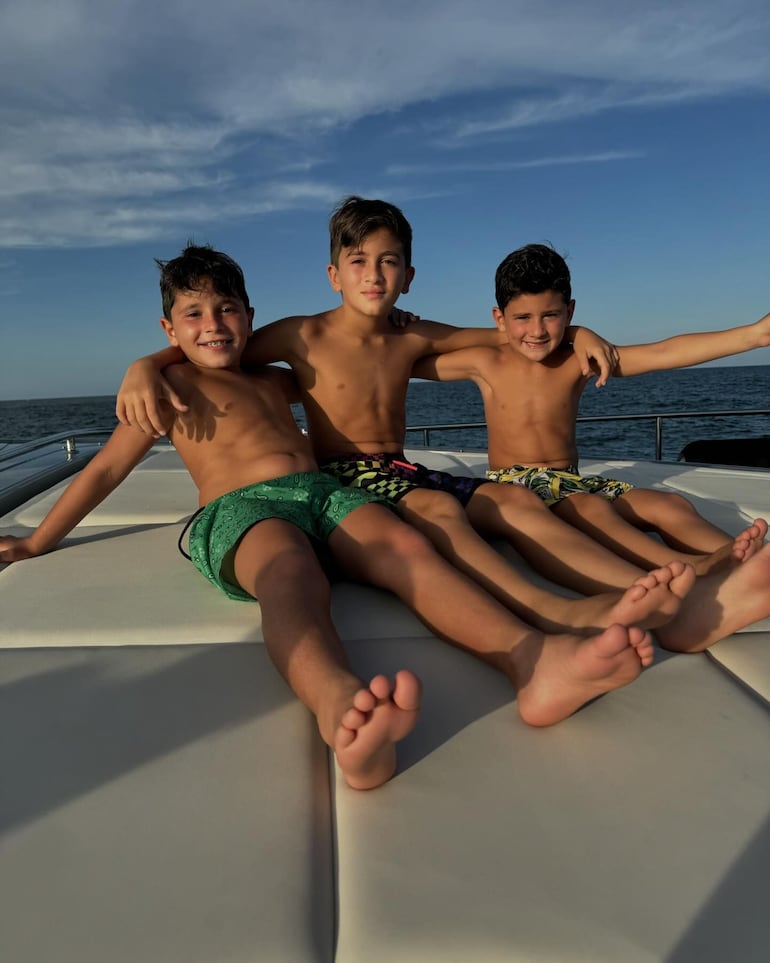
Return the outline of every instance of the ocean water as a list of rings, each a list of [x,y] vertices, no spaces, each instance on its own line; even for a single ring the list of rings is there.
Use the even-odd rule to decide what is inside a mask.
[[[614,380],[600,390],[589,384],[582,397],[580,415],[586,417],[605,415],[635,415],[664,412],[727,411],[739,409],[770,409],[770,365],[682,369]],[[0,444],[18,443],[65,430],[115,426],[114,396],[0,401]],[[466,382],[446,384],[412,382],[407,399],[407,425],[483,423],[483,406],[476,386]],[[581,423],[578,429],[578,441],[582,457],[652,458],[655,450],[654,421],[621,421],[601,424]],[[666,421],[663,427],[663,459],[675,461],[686,442],[698,438],[743,437],[770,435],[770,415],[747,418],[705,418]],[[433,431],[429,446],[484,449],[487,443],[485,430]],[[422,445],[420,432],[407,435],[408,445]],[[305,423],[300,409],[296,407],[297,421]]]

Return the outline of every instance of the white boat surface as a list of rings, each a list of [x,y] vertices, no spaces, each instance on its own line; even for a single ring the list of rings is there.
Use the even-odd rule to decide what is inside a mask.
[[[489,667],[437,639],[396,599],[373,588],[339,582],[333,590],[333,616],[356,669],[364,676],[409,667],[424,679],[424,706],[418,726],[400,745],[399,769],[392,781],[372,793],[346,787],[307,713],[272,667],[262,642],[259,605],[229,601],[177,553],[177,539],[196,502],[196,492],[175,451],[158,445],[123,484],[51,554],[0,568],[0,959],[5,963],[461,963],[716,963],[770,960],[770,623],[759,623],[696,656],[660,653],[635,683],[595,701],[552,729],[533,729],[520,722],[510,684]],[[770,518],[769,472],[654,462],[584,460],[581,468],[684,493],[705,516],[733,532],[757,515]],[[0,530],[21,534],[39,522],[68,481],[61,481],[0,517]],[[409,455],[457,473],[484,473],[483,454],[419,450]]]

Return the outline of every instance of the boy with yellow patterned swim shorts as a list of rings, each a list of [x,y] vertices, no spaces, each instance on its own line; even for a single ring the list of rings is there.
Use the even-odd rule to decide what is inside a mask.
[[[442,380],[472,379],[482,392],[489,437],[489,481],[520,485],[535,491],[557,515],[637,565],[655,564],[677,553],[716,553],[728,559],[733,539],[700,516],[688,500],[677,494],[636,488],[624,481],[579,474],[576,428],[579,399],[590,375],[579,367],[563,340],[574,313],[569,270],[563,258],[550,247],[532,243],[509,254],[497,268],[495,322],[506,341],[496,347],[475,347],[430,358],[416,365],[415,375]],[[626,376],[690,365],[770,344],[770,314],[754,324],[719,332],[683,335],[651,344],[616,346],[618,362],[612,376]],[[756,520],[747,556],[759,550],[768,528],[763,520]],[[665,543],[647,537],[646,530],[658,533]]]

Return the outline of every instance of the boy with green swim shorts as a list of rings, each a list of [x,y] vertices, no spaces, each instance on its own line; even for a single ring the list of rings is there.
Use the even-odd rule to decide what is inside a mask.
[[[352,671],[330,616],[330,587],[314,548],[322,541],[338,565],[352,577],[388,589],[413,608],[435,633],[503,671],[518,690],[518,710],[526,723],[539,726],[555,724],[597,696],[632,681],[653,658],[652,639],[643,629],[614,623],[601,633],[546,635],[519,620],[440,557],[426,539],[366,493],[348,489],[319,472],[308,441],[298,430],[290,406],[297,393],[291,373],[279,368],[246,373],[239,365],[253,317],[241,270],[230,258],[209,248],[188,246],[179,258],[160,264],[164,317],[160,320],[169,342],[179,348],[187,360],[167,370],[171,383],[191,400],[185,413],[167,412],[166,429],[198,489],[201,509],[191,528],[193,554],[201,570],[230,595],[260,599],[264,642],[276,667],[317,720],[320,735],[333,751],[350,787],[370,789],[390,779],[396,767],[396,743],[414,727],[421,702],[421,681],[408,669],[398,672],[393,682],[381,674],[364,684]],[[36,530],[24,538],[0,537],[0,562],[12,562],[48,552],[125,478],[154,443],[151,434],[120,424],[106,444],[66,490]],[[676,573],[666,569],[639,581],[628,604],[655,608],[663,621],[677,613],[684,590]],[[669,587],[679,581],[676,595]]]

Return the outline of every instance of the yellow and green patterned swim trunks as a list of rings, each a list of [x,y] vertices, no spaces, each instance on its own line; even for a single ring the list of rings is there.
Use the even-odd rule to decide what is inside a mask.
[[[600,475],[580,475],[576,466],[560,469],[514,465],[505,469],[488,470],[485,475],[489,481],[505,484],[517,484],[534,491],[549,507],[572,495],[579,494],[596,494],[608,500],[613,501],[634,487],[631,483],[606,478]]]

